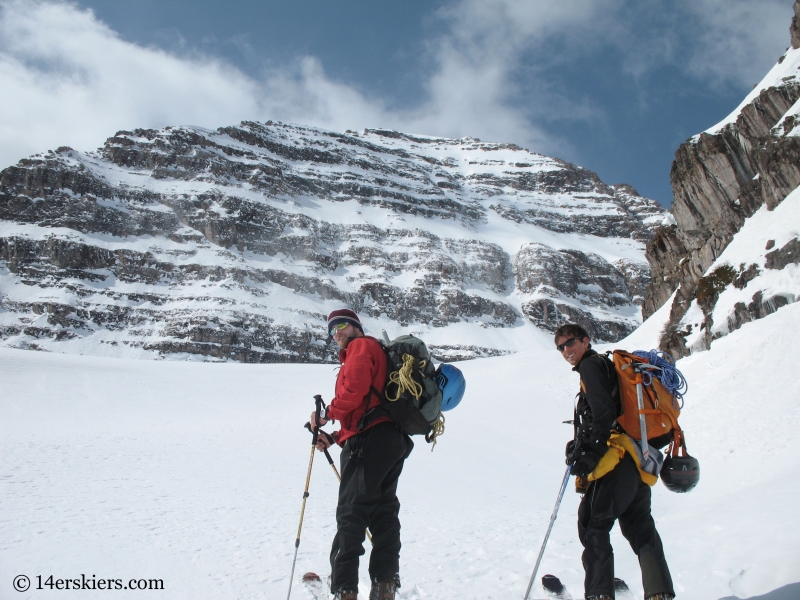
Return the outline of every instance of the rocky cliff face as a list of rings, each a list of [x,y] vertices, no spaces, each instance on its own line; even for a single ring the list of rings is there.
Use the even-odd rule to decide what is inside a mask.
[[[672,211],[676,224],[658,230],[647,248],[647,258],[651,268],[652,281],[646,290],[643,312],[645,318],[651,315],[675,293],[668,325],[661,340],[661,347],[677,358],[689,353],[686,343],[687,332],[682,323],[693,302],[697,300],[702,279],[749,217],[764,205],[772,211],[800,182],[800,130],[796,129],[800,95],[800,52],[797,44],[800,37],[797,27],[800,14],[800,2],[796,2],[791,32],[793,46],[729,117],[713,128],[690,139],[678,149],[671,172],[674,200]],[[714,309],[707,296],[703,303],[709,314]]]
[[[185,127],[119,132],[96,152],[85,154],[65,148],[26,159],[0,173],[0,337],[5,345],[60,351],[261,362],[335,360],[323,325],[326,312],[346,305],[362,313],[371,332],[410,330],[425,336],[441,359],[503,354],[529,344],[532,330],[551,331],[567,318],[581,322],[600,340],[617,340],[640,324],[640,307],[649,275],[643,256],[644,244],[665,217],[663,209],[628,186],[607,186],[590,171],[509,145],[411,136],[384,130],[338,133],[275,123],[247,123],[214,131]]]

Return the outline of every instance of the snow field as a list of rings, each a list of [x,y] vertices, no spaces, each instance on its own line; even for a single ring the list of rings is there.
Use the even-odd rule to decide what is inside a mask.
[[[164,591],[59,591],[59,598],[285,598],[310,450],[310,436],[302,427],[313,407],[314,393],[330,399],[336,374],[332,365],[260,365],[135,361],[0,349],[0,370],[4,384],[0,424],[0,597],[45,598],[51,590],[36,590],[36,576],[164,579]],[[419,438],[399,483],[403,543],[401,599],[521,599],[552,511],[563,472],[563,446],[571,436],[572,399],[578,387],[577,376],[554,350],[535,350],[515,355],[460,363],[468,382],[465,400],[447,415],[446,431],[434,452]],[[682,422],[691,453],[701,461],[701,484],[690,494],[671,494],[659,483],[654,489],[653,508],[680,599],[704,600],[761,594],[800,579],[800,544],[795,533],[800,456],[797,432],[800,394],[796,382],[794,340],[800,305],[792,304],[713,343],[712,349],[679,361],[690,384]],[[326,578],[329,546],[335,529],[336,482],[323,455],[315,456],[292,597],[310,599],[298,578],[311,569]],[[569,485],[539,573],[556,573],[577,598],[581,596],[583,576],[575,520],[579,497]],[[638,562],[615,527],[616,571],[641,598]],[[10,582],[23,573],[34,583],[26,594],[14,592]],[[361,577],[363,595],[369,589],[365,557]],[[641,333],[634,349],[654,347]],[[531,596],[543,597],[538,581]]]
[[[693,492],[677,499],[664,489],[655,495],[654,512],[662,517],[666,550],[674,546],[686,553],[681,562],[694,555],[696,568],[684,572],[678,580],[690,592],[693,586],[707,593],[690,597],[703,598],[732,595],[745,599],[800,580],[800,544],[797,537],[797,497],[800,487],[794,474],[800,469],[800,436],[795,429],[800,415],[800,394],[794,350],[800,317],[800,305],[794,303],[763,319],[743,325],[741,329],[714,341],[710,351],[697,353],[677,363],[689,382],[687,408],[681,418],[690,452],[701,461],[701,482]],[[678,528],[689,534],[688,540],[677,535]],[[730,589],[725,595],[721,591],[726,584]]]

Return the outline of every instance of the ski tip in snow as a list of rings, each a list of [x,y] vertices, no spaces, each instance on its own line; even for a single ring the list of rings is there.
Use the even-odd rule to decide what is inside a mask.
[[[551,574],[547,574],[542,577],[541,583],[544,589],[552,599],[559,600],[571,600],[571,597],[567,591],[566,587],[562,583],[559,578]]]
[[[320,576],[313,572],[307,572],[302,577],[302,581],[306,590],[310,593],[311,597],[315,600],[328,600],[328,595]]]
[[[630,591],[628,586],[623,579],[615,578],[614,581],[614,586],[615,592],[626,592]]]
[[[615,578],[614,582],[614,586],[616,597],[620,600],[624,599],[628,599],[633,600],[635,596],[623,579]]]
[[[551,574],[543,575],[541,582],[543,588],[552,600],[571,600],[571,597],[566,588],[559,578]],[[630,589],[623,579],[614,578],[614,589],[616,594],[631,594]]]

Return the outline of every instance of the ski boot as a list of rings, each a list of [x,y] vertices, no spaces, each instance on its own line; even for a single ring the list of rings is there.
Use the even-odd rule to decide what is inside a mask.
[[[392,580],[387,581],[374,582],[370,591],[369,600],[395,600],[395,595],[397,587],[397,582]]]
[[[334,594],[334,600],[357,600],[357,590],[353,590],[349,591],[341,590]]]
[[[664,593],[653,594],[655,595],[648,596],[646,600],[674,600],[675,596],[669,593],[663,592]]]
[[[586,600],[613,600],[615,599],[611,596],[605,595],[606,594],[603,594],[599,595],[594,595],[586,597]]]

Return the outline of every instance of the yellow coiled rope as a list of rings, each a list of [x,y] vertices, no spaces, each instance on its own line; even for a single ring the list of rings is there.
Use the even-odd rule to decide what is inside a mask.
[[[398,387],[396,393],[393,397],[386,393],[385,395],[386,399],[391,402],[396,402],[407,390],[415,399],[419,400],[424,390],[421,384],[415,381],[412,376],[414,367],[414,356],[407,354],[403,354],[403,366],[397,371],[390,373],[389,378],[389,382],[394,384]],[[433,425],[431,433],[425,438],[433,444],[431,451],[435,446],[437,441],[437,437],[443,434],[445,429],[445,418],[441,412],[437,420]],[[425,368],[427,361],[421,360],[419,364],[420,371]]]
[[[437,442],[437,437],[443,434],[445,429],[445,419],[444,415],[440,411],[439,417],[432,427],[432,431],[429,435],[429,440],[432,444],[431,450],[432,452]]]
[[[387,393],[386,399],[391,402],[397,401],[404,392],[408,391],[417,401],[421,397],[423,390],[422,386],[413,379],[412,374],[414,366],[414,356],[407,354],[403,354],[403,366],[397,371],[390,373],[389,382],[397,385],[397,392],[395,396],[391,398]],[[419,366],[420,370],[424,369],[427,361],[421,360]]]

